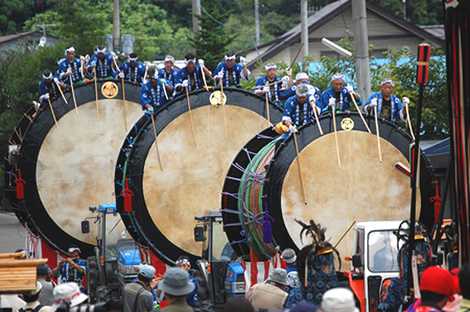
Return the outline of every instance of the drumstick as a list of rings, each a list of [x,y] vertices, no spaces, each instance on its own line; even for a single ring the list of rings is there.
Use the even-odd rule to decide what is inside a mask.
[[[192,114],[191,106],[190,102],[189,91],[187,86],[186,85],[185,90],[187,101],[187,105],[189,114],[191,130],[194,142],[196,147],[197,147],[197,144],[194,130]]]
[[[53,118],[54,121],[56,126],[58,125],[57,119],[54,111],[52,105],[50,98],[48,98],[48,102]]]
[[[337,248],[340,243],[341,243],[344,238],[349,232],[357,222],[355,219],[351,224],[342,234],[339,238],[335,245],[334,246],[335,250]]]
[[[100,116],[99,108],[98,97],[98,91],[97,78],[96,67],[93,69],[94,73],[94,79],[95,97],[95,101],[97,117],[98,119]]]
[[[268,122],[268,126],[272,126],[271,120],[270,118],[269,101],[268,93],[265,93],[265,101],[266,117]]]
[[[223,120],[224,134],[224,138],[227,133],[226,124],[226,112],[225,107],[226,99],[225,95],[223,91],[223,78],[221,78],[220,81],[221,95],[220,99],[222,102],[223,108]]]
[[[72,95],[73,100],[75,109],[75,111],[78,115],[78,110],[77,106],[75,93],[74,88],[72,76],[71,74],[69,77],[70,78],[70,82]]]
[[[380,137],[378,121],[377,110],[377,106],[374,106],[374,110],[375,124],[376,128],[377,144],[378,148],[379,160],[381,162],[383,161],[382,157],[382,153],[381,146]]]
[[[368,132],[371,133],[371,131],[362,114],[361,110],[357,104],[357,103],[353,94],[353,92],[348,93],[350,94],[352,100],[355,107],[358,112],[360,117],[364,124]]]
[[[292,134],[293,136],[296,154],[296,158],[297,166],[298,170],[299,180],[301,187],[302,196],[304,201],[304,204],[307,205],[307,202],[305,188],[302,173],[301,162],[300,158],[299,151],[298,143],[296,135],[297,130],[294,127],[294,130]]]
[[[340,156],[340,153],[338,139],[336,122],[336,118],[335,107],[333,106],[332,108],[333,124],[335,140],[336,150],[338,165],[341,169],[342,168]]]
[[[203,64],[201,68],[202,75],[204,86],[204,87],[207,93],[209,90],[209,88],[208,88],[205,74],[204,70],[205,66]]]
[[[407,121],[411,136],[413,140],[414,141],[415,141],[415,137],[412,125],[410,116],[408,103],[405,104],[406,117]]]
[[[124,110],[125,128],[126,132],[128,128],[128,117],[127,113],[128,113],[127,109],[128,109],[127,105],[125,89],[125,82],[124,78],[125,77],[121,78],[122,92],[122,96],[124,104]]]
[[[311,106],[313,111],[316,122],[320,133],[322,135],[324,134],[321,126],[320,123],[317,110],[316,109],[316,105],[314,100],[310,101]]]
[[[161,171],[163,171],[163,169],[160,155],[158,147],[157,139],[156,122],[153,112],[151,114],[151,118],[154,135],[155,141],[155,148],[157,155],[158,160]]]
[[[61,95],[61,96],[66,104],[68,105],[68,101],[67,101],[63,92],[59,84],[54,80],[54,84],[55,82],[57,89],[58,87],[59,92]]]

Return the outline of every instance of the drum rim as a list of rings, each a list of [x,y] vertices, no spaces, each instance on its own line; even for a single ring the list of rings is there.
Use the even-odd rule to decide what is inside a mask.
[[[143,172],[148,153],[154,142],[153,135],[144,135],[152,125],[149,117],[143,116],[136,124],[136,128],[126,139],[119,156],[116,168],[115,191],[117,208],[128,231],[135,240],[149,247],[164,261],[169,264],[173,264],[176,259],[183,254],[188,257],[195,262],[199,257],[189,253],[174,244],[157,228],[153,222],[143,222],[141,221],[152,219],[147,209],[143,192]],[[223,88],[227,98],[227,105],[245,108],[264,117],[265,113],[265,106],[264,97],[260,97],[246,90],[235,88]],[[180,95],[153,113],[157,120],[157,136],[174,119],[188,111],[186,95]],[[121,194],[123,189],[122,184],[124,177],[129,177],[130,187],[133,193],[133,211],[129,213],[124,212],[123,201]],[[131,175],[118,172],[118,166],[122,168],[124,163],[131,160],[137,152],[138,147],[143,156],[136,174]],[[197,90],[190,93],[192,109],[209,105],[208,100],[209,94],[204,90]],[[270,113],[272,120],[280,120],[282,115],[282,109],[270,103]],[[135,141],[131,145],[128,139],[132,134]],[[235,100],[240,96],[250,100],[246,102],[241,99]],[[137,146],[138,142],[144,146]]]
[[[53,118],[49,108],[45,107],[35,119],[28,127],[20,152],[20,157],[19,166],[25,180],[25,196],[26,210],[31,220],[37,229],[40,236],[52,247],[58,251],[65,254],[70,246],[76,246],[80,248],[83,257],[87,257],[95,254],[94,248],[96,245],[89,244],[77,239],[69,234],[58,225],[49,214],[42,202],[39,193],[36,177],[37,162],[42,145],[50,130],[55,126]],[[61,97],[58,97],[52,104],[57,120],[66,114],[72,113],[75,108],[71,92],[63,92],[68,103],[67,105]],[[77,107],[96,100],[93,82],[92,84],[84,84],[75,87],[75,93]],[[140,105],[140,86],[129,82],[125,82],[126,96],[126,100],[129,104]],[[98,90],[101,90],[101,86],[105,83],[111,81],[115,82],[118,86],[118,93],[111,100],[122,100],[121,81],[115,80],[98,80]],[[98,100],[109,100],[100,93],[102,92],[98,92]],[[37,127],[37,131],[32,131]],[[78,223],[83,220],[77,220]]]
[[[286,167],[285,171],[281,174],[279,169],[276,170],[276,165],[279,164],[279,155],[286,149],[294,150],[292,136],[291,137],[280,144],[269,167],[267,174],[267,182],[262,195],[266,197],[271,217],[278,223],[273,225],[273,236],[282,248],[292,248],[298,252],[299,250],[288,232],[283,216],[281,202],[283,186],[285,177],[290,165],[295,159],[295,152],[289,154],[290,161]],[[404,146],[399,147],[386,135],[392,131],[398,135],[405,138],[407,142],[411,142],[411,136],[407,133],[395,123],[384,119],[379,118],[380,128],[380,137],[390,143],[408,159],[408,153],[409,143],[403,143]],[[316,123],[311,123],[299,128],[298,147],[300,151],[321,136]],[[337,129],[340,129],[341,120],[348,117],[353,119],[355,125],[353,130],[367,131],[357,112],[343,112],[336,114]],[[329,112],[320,118],[320,123],[325,134],[333,132],[332,120],[332,116]],[[431,165],[421,149],[421,163],[425,165],[422,168],[422,175],[427,175],[432,176],[432,170]],[[425,183],[426,179],[420,178],[421,184],[420,188],[422,193],[426,194],[432,186],[432,181]],[[370,116],[364,116],[373,134],[375,135],[374,117]],[[313,135],[313,139],[306,143],[302,136]],[[423,213],[426,209],[422,207],[420,219],[423,218]],[[425,204],[425,201],[421,200],[421,205]],[[388,126],[385,131],[383,125]],[[282,181],[276,185],[275,181]]]

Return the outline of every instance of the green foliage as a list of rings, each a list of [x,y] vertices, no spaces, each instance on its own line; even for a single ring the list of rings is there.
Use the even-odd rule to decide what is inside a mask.
[[[0,34],[14,33],[21,29],[22,23],[33,15],[33,9],[32,1],[8,0],[2,0],[0,6]]]

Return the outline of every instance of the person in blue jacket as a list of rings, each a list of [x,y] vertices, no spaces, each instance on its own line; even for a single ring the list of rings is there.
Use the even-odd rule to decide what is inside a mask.
[[[296,91],[296,95],[289,98],[286,102],[284,106],[284,113],[282,118],[282,122],[289,127],[293,125],[299,127],[309,123],[314,120],[314,113],[313,109],[316,109],[317,113],[320,114],[320,109],[315,103],[313,96],[309,96],[309,88],[307,84],[297,85]]]
[[[204,88],[203,74],[203,70],[206,77],[210,77],[212,74],[204,65],[204,60],[200,59],[198,61],[193,54],[187,54],[185,57],[185,66],[179,70],[177,75],[175,87],[177,92],[184,93],[186,87],[190,93],[191,92],[200,89]]]
[[[313,99],[318,107],[322,107],[321,102],[321,91],[316,87],[310,84],[310,78],[307,73],[303,72],[298,72],[300,73],[297,73],[295,78],[294,85],[287,89],[284,93],[287,97],[288,98],[295,95],[297,86],[302,84],[307,85],[308,89],[309,89],[308,93],[310,101],[312,99]]]
[[[137,84],[142,84],[145,73],[145,65],[141,62],[138,61],[138,57],[136,53],[130,53],[128,56],[128,60],[120,66],[119,78],[123,78],[127,81]]]
[[[227,53],[224,57],[224,62],[220,62],[212,73],[214,74],[213,79],[216,81],[216,85],[219,85],[221,80],[222,80],[224,87],[240,87],[240,80],[243,79],[247,80],[250,73],[246,65],[246,60],[244,57],[240,57],[240,63],[236,63],[236,54],[232,53]]]
[[[149,69],[149,79],[142,85],[141,89],[140,98],[140,102],[145,113],[151,113],[157,108],[166,104],[168,99],[167,97],[168,91],[166,81],[163,79],[159,79],[157,73],[153,72]]]
[[[336,111],[342,112],[349,111],[352,104],[352,100],[351,96],[355,96],[354,97],[358,105],[361,105],[360,99],[358,95],[354,91],[353,87],[349,85],[346,85],[344,75],[340,74],[334,74],[331,79],[331,83],[330,87],[323,92],[321,98],[321,107],[322,113],[332,109],[334,107]]]
[[[377,107],[377,112],[380,117],[387,120],[395,122],[399,121],[404,119],[404,106],[409,104],[409,100],[407,97],[403,97],[403,103],[397,96],[393,95],[394,87],[394,82],[390,79],[384,79],[381,83],[379,92],[375,92],[370,95],[364,107],[364,111],[368,114],[374,114],[374,107]]]
[[[176,85],[177,81],[176,82],[178,72],[177,68],[174,67],[175,60],[173,56],[169,55],[167,55],[164,60],[164,66],[163,68],[159,70],[158,74],[160,79],[164,79],[174,87]]]
[[[58,67],[57,74],[60,81],[67,85],[70,85],[70,78],[74,84],[83,81],[82,63],[80,59],[75,57],[75,47],[70,47],[65,50],[65,57],[58,61]]]
[[[114,57],[111,53],[107,52],[106,47],[97,47],[94,53],[91,57],[88,63],[87,71],[93,79],[94,73],[95,68],[96,70],[96,75],[97,79],[116,78],[116,70],[115,66]]]
[[[266,75],[256,78],[256,84],[254,90],[255,94],[263,97],[267,95],[270,102],[278,105],[282,107],[282,101],[288,98],[287,85],[287,79],[282,79],[277,76],[277,66],[274,64],[265,64]]]
[[[58,78],[53,75],[50,71],[45,71],[42,75],[42,79],[39,85],[39,93],[40,95],[38,101],[40,105],[48,105],[49,100],[52,102],[61,95],[59,89],[59,83]]]

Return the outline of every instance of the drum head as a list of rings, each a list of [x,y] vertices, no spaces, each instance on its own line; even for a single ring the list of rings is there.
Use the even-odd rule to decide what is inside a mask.
[[[326,235],[335,245],[340,237],[353,222],[389,220],[401,220],[409,218],[409,210],[411,198],[410,178],[395,167],[398,162],[408,167],[408,150],[409,138],[392,124],[381,121],[379,127],[381,135],[381,143],[383,162],[379,161],[377,141],[375,126],[371,123],[372,134],[366,132],[361,120],[355,115],[339,115],[338,120],[338,138],[341,161],[341,168],[338,164],[336,153],[335,138],[330,117],[324,117],[321,121],[325,134],[320,136],[316,125],[310,125],[301,130],[298,135],[299,153],[297,157],[292,136],[278,151],[268,173],[267,194],[271,211],[276,223],[275,239],[283,247],[302,247],[299,235],[301,229],[294,219],[307,221],[311,219],[327,228]],[[341,255],[352,255],[353,230],[337,245]],[[347,118],[352,120],[355,126],[351,131],[341,130],[341,122]],[[305,205],[299,176],[299,159],[305,191]],[[423,159],[422,171],[428,171],[427,162]],[[419,213],[421,200],[418,192],[417,208]],[[428,179],[426,183],[431,183]]]
[[[133,222],[127,221],[132,233],[145,241],[165,259],[169,262],[176,260],[180,255],[186,254],[194,259],[201,254],[202,245],[194,241],[195,218],[220,209],[222,186],[231,162],[237,153],[254,134],[265,128],[268,124],[263,114],[264,106],[262,100],[248,93],[232,89],[224,89],[228,104],[224,106],[210,106],[209,101],[209,93],[199,92],[190,96],[191,112],[189,112],[186,97],[180,98],[169,104],[167,108],[157,113],[155,117],[157,136],[157,147],[155,144],[152,121],[148,120],[140,136],[134,141],[127,168],[127,176],[131,179],[135,200]],[[220,225],[214,239],[214,254],[222,250],[227,241]],[[281,112],[271,107],[271,117],[280,120]]]
[[[127,85],[126,92],[127,100],[123,102],[120,91],[109,98],[100,93],[97,110],[93,85],[76,88],[77,110],[75,110],[72,97],[68,94],[68,105],[60,99],[52,104],[59,123],[55,126],[50,110],[43,111],[32,125],[24,141],[22,165],[26,180],[26,200],[28,211],[45,239],[60,250],[65,251],[72,245],[78,245],[87,256],[93,254],[93,246],[96,245],[97,226],[91,218],[97,216],[88,209],[104,203],[114,203],[113,183],[115,166],[120,148],[130,126],[142,116],[142,111],[138,102],[139,89],[132,85]],[[117,241],[125,229],[118,215],[107,215],[107,242],[111,244]],[[84,219],[90,221],[90,233],[82,233],[81,223]],[[98,90],[106,90],[106,86],[102,88],[100,83]],[[119,88],[117,83],[114,88]]]

